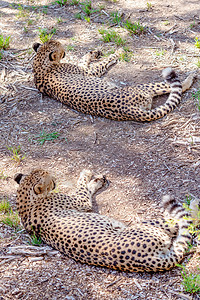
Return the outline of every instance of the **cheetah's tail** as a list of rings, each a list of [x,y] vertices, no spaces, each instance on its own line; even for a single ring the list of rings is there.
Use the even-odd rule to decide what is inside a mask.
[[[180,103],[182,94],[182,85],[179,78],[178,77],[175,72],[172,68],[167,68],[162,71],[162,75],[166,82],[170,85],[171,91],[167,100],[165,104],[172,105],[173,105],[174,103],[175,107]]]
[[[149,111],[141,111],[141,113],[137,116],[135,118],[136,121],[144,121],[142,122],[148,121],[152,121],[163,117],[176,108],[179,103],[180,103],[182,95],[182,86],[180,81],[174,70],[173,71],[171,68],[167,68],[163,70],[162,74],[166,82],[170,85],[171,91],[167,100],[166,103],[156,108]]]
[[[162,201],[162,205],[167,213],[169,214],[170,218],[174,220],[178,223],[179,227],[178,235],[177,236],[173,242],[172,246],[170,250],[169,255],[172,256],[173,264],[178,264],[176,263],[180,262],[183,257],[185,251],[188,247],[188,243],[191,242],[191,236],[189,232],[188,227],[192,222],[191,218],[190,217],[190,213],[185,210],[176,200],[172,198],[168,195],[164,195]]]

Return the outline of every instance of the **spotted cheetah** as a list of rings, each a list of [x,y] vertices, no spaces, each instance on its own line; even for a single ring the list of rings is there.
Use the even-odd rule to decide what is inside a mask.
[[[188,247],[187,242],[191,242],[191,237],[188,231],[188,227],[191,221],[185,218],[188,214],[178,203],[169,196],[164,196],[162,204],[166,212],[168,212],[173,222],[168,222],[166,218],[154,220],[148,220],[132,226],[128,226],[118,221],[96,213],[91,212],[92,208],[92,198],[93,194],[107,183],[105,176],[95,176],[89,171],[85,170],[81,172],[80,177],[78,181],[76,190],[72,196],[51,192],[55,187],[55,178],[48,172],[41,169],[33,170],[29,175],[16,174],[15,179],[19,186],[17,193],[17,208],[23,224],[26,230],[30,233],[34,233],[42,238],[42,240],[56,249],[79,262],[97,266],[101,266],[123,271],[135,272],[148,271],[146,272],[169,270],[183,259],[184,252]]]
[[[80,112],[120,121],[131,120],[144,122],[145,121],[152,121],[161,118],[173,110],[180,102],[182,94],[185,90],[189,89],[192,84],[194,76],[192,74],[181,84],[179,79],[175,72],[170,68],[163,70],[163,76],[166,82],[144,84],[140,84],[135,87],[114,87],[113,89],[111,84],[100,78],[105,73],[109,67],[117,61],[121,52],[120,48],[116,53],[104,59],[102,62],[90,65],[90,61],[99,56],[99,52],[95,51],[88,54],[84,57],[84,62],[82,66],[78,66],[66,63],[60,63],[60,61],[65,55],[65,51],[58,41],[51,40],[44,44],[34,43],[33,48],[36,53],[33,64],[34,80],[37,89],[42,93],[56,99],[74,109]],[[152,101],[153,97],[167,93],[171,93],[170,94],[165,104],[152,110]]]

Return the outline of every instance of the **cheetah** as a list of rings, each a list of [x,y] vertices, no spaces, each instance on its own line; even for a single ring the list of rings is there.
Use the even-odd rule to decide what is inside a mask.
[[[37,169],[32,171],[29,175],[15,174],[15,180],[19,185],[17,192],[17,207],[23,226],[29,234],[34,233],[42,239],[46,243],[71,258],[79,262],[97,266],[105,267],[121,271],[136,272],[152,272],[168,270],[172,268],[183,259],[184,252],[188,246],[187,242],[191,242],[191,237],[188,231],[188,227],[191,222],[189,218],[183,218],[189,214],[173,199],[169,196],[163,196],[162,206],[169,214],[171,221],[168,222],[167,218],[162,218],[155,220],[147,220],[132,226],[128,226],[114,219],[92,212],[92,197],[95,192],[107,184],[106,177],[101,175],[95,177],[92,172],[85,170],[82,171],[78,180],[76,189],[71,196],[63,194],[50,192],[56,187],[55,178],[47,171],[41,169]]]
[[[174,71],[170,68],[163,70],[163,76],[166,82],[144,84],[140,84],[135,87],[115,87],[110,83],[100,78],[108,69],[112,65],[117,62],[122,50],[120,49],[102,61],[90,65],[91,60],[99,57],[99,51],[94,51],[87,54],[84,58],[83,65],[79,66],[67,63],[60,63],[60,61],[65,55],[64,49],[59,41],[50,40],[44,44],[34,43],[33,48],[36,53],[33,64],[34,81],[37,88],[40,92],[53,98],[73,109],[83,113],[102,117],[120,121],[125,121],[129,120],[142,122],[155,120],[161,118],[173,110],[181,101],[182,92],[186,91],[192,84],[194,75],[190,74],[182,84]],[[156,108],[152,109],[152,100],[154,96],[170,93],[166,103]]]

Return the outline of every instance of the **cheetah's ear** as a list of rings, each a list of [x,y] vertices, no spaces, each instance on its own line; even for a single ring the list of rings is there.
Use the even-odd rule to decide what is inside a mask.
[[[54,52],[50,52],[49,56],[49,60],[52,61],[56,61],[57,57],[59,59],[60,58],[59,55],[58,51],[52,51]],[[65,56],[65,52],[63,52],[62,58],[66,57]]]
[[[40,45],[41,47],[41,44],[39,43],[34,43],[32,47],[33,47],[34,51],[37,52]]]
[[[35,184],[33,188],[34,191],[36,195],[41,194],[46,195],[51,191],[54,189],[55,189],[56,183],[55,185],[55,180],[51,175],[48,175],[44,176],[44,177],[40,179],[40,182]]]
[[[44,193],[46,190],[45,185],[43,184],[36,184],[33,189],[34,189],[34,191],[36,195]]]
[[[40,46],[42,45],[39,43],[34,43],[32,47],[36,53],[39,47]]]
[[[56,59],[56,51],[52,52],[49,54],[49,57],[50,61],[55,61]]]
[[[24,175],[22,173],[18,173],[14,175],[14,179],[19,185],[22,178]]]

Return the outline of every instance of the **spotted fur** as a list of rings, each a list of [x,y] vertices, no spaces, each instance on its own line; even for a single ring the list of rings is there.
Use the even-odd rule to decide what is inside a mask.
[[[29,233],[34,233],[42,238],[42,240],[56,249],[79,262],[98,266],[102,266],[118,270],[131,272],[148,271],[146,272],[169,270],[182,260],[185,251],[187,247],[187,242],[191,241],[191,237],[188,231],[188,225],[192,222],[184,218],[187,214],[185,210],[174,200],[167,196],[163,197],[163,206],[173,220],[169,222],[166,218],[154,220],[148,220],[132,226],[127,226],[120,222],[111,218],[91,212],[92,208],[92,195],[99,189],[106,184],[106,178],[103,176],[93,176],[91,172],[86,170],[81,173],[77,184],[77,188],[72,196],[58,193],[51,193],[51,190],[55,188],[55,180],[49,172],[40,169],[32,171],[29,175],[16,174],[15,179],[19,184],[17,194],[17,208],[23,224],[25,228]]]
[[[34,79],[36,86],[40,92],[58,100],[63,103],[76,110],[84,113],[98,116],[120,121],[130,120],[141,121],[151,121],[161,118],[173,110],[180,103],[182,92],[190,87],[194,77],[191,75],[184,81],[182,86],[179,79],[173,70],[169,68],[164,71],[163,75],[166,82],[143,84],[138,85],[135,87],[118,87],[112,88],[110,84],[100,78],[112,64],[118,60],[121,50],[118,51],[102,61],[90,66],[90,60],[96,58],[100,55],[98,51],[91,52],[84,57],[84,63],[82,67],[70,64],[60,63],[60,60],[65,56],[65,51],[59,42],[52,40],[42,45],[37,43],[33,45],[33,49],[37,52],[33,65]],[[171,93],[170,94],[165,104],[151,110],[153,97],[167,93]]]

